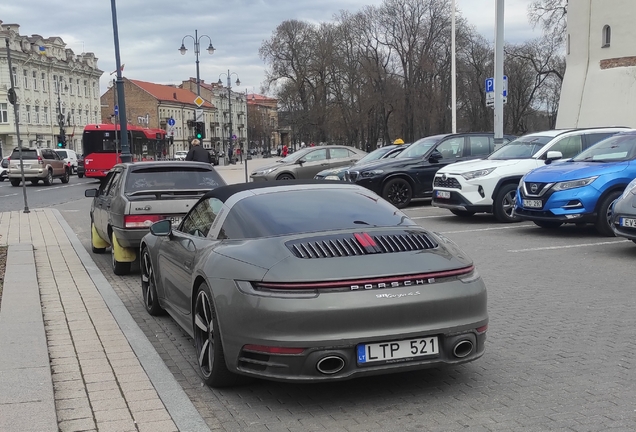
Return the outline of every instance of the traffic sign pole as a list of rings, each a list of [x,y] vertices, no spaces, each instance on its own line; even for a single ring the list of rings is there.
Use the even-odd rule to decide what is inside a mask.
[[[496,5],[496,27],[495,50],[494,63],[495,61],[494,100],[494,142],[495,146],[503,144],[503,131],[504,127],[503,110],[503,93],[504,87],[503,83],[504,69],[504,0],[497,0]]]

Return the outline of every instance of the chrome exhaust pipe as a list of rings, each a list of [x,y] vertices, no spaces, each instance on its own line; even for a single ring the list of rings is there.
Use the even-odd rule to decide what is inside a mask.
[[[336,374],[344,368],[345,364],[344,359],[338,356],[326,356],[317,362],[316,366],[317,370],[323,374],[329,375]]]
[[[458,358],[463,358],[471,354],[473,350],[474,346],[472,342],[468,340],[461,340],[454,346],[453,350],[453,354]]]

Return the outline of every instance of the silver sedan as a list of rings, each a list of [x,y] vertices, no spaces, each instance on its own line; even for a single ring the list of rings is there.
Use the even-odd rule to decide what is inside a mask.
[[[297,151],[286,157],[277,161],[271,165],[260,168],[256,171],[252,172],[250,177],[252,181],[266,181],[281,180],[304,179],[312,179],[317,173],[326,169],[343,166],[352,165],[366,155],[366,152],[352,147],[342,146],[320,146],[318,147],[310,147]]]

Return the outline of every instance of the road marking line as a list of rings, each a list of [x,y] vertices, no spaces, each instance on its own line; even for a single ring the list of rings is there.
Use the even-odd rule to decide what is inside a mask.
[[[521,224],[516,224],[513,226],[497,227],[489,228],[477,229],[467,230],[451,231],[445,232],[441,232],[441,234],[450,234],[465,233],[476,232],[487,231],[498,230],[513,229],[519,227],[524,227],[531,226],[530,224],[526,224],[520,225]]]
[[[524,249],[514,250],[508,250],[507,252],[515,253],[522,252],[540,251],[547,250],[554,250],[574,248],[606,245],[622,243],[631,241],[629,240],[615,240],[617,241],[612,241],[593,243],[589,243],[573,245],[556,246],[548,247],[541,247]]]
[[[19,193],[15,193],[13,194],[9,194],[1,196],[0,197],[1,198],[15,196],[19,195],[17,194]]]

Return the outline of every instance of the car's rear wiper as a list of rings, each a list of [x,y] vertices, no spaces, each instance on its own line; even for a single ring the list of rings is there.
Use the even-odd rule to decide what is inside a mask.
[[[176,189],[172,190],[143,190],[128,192],[124,195],[133,197],[135,196],[154,195],[159,198],[163,195],[174,196],[200,195],[209,191],[211,189]]]

